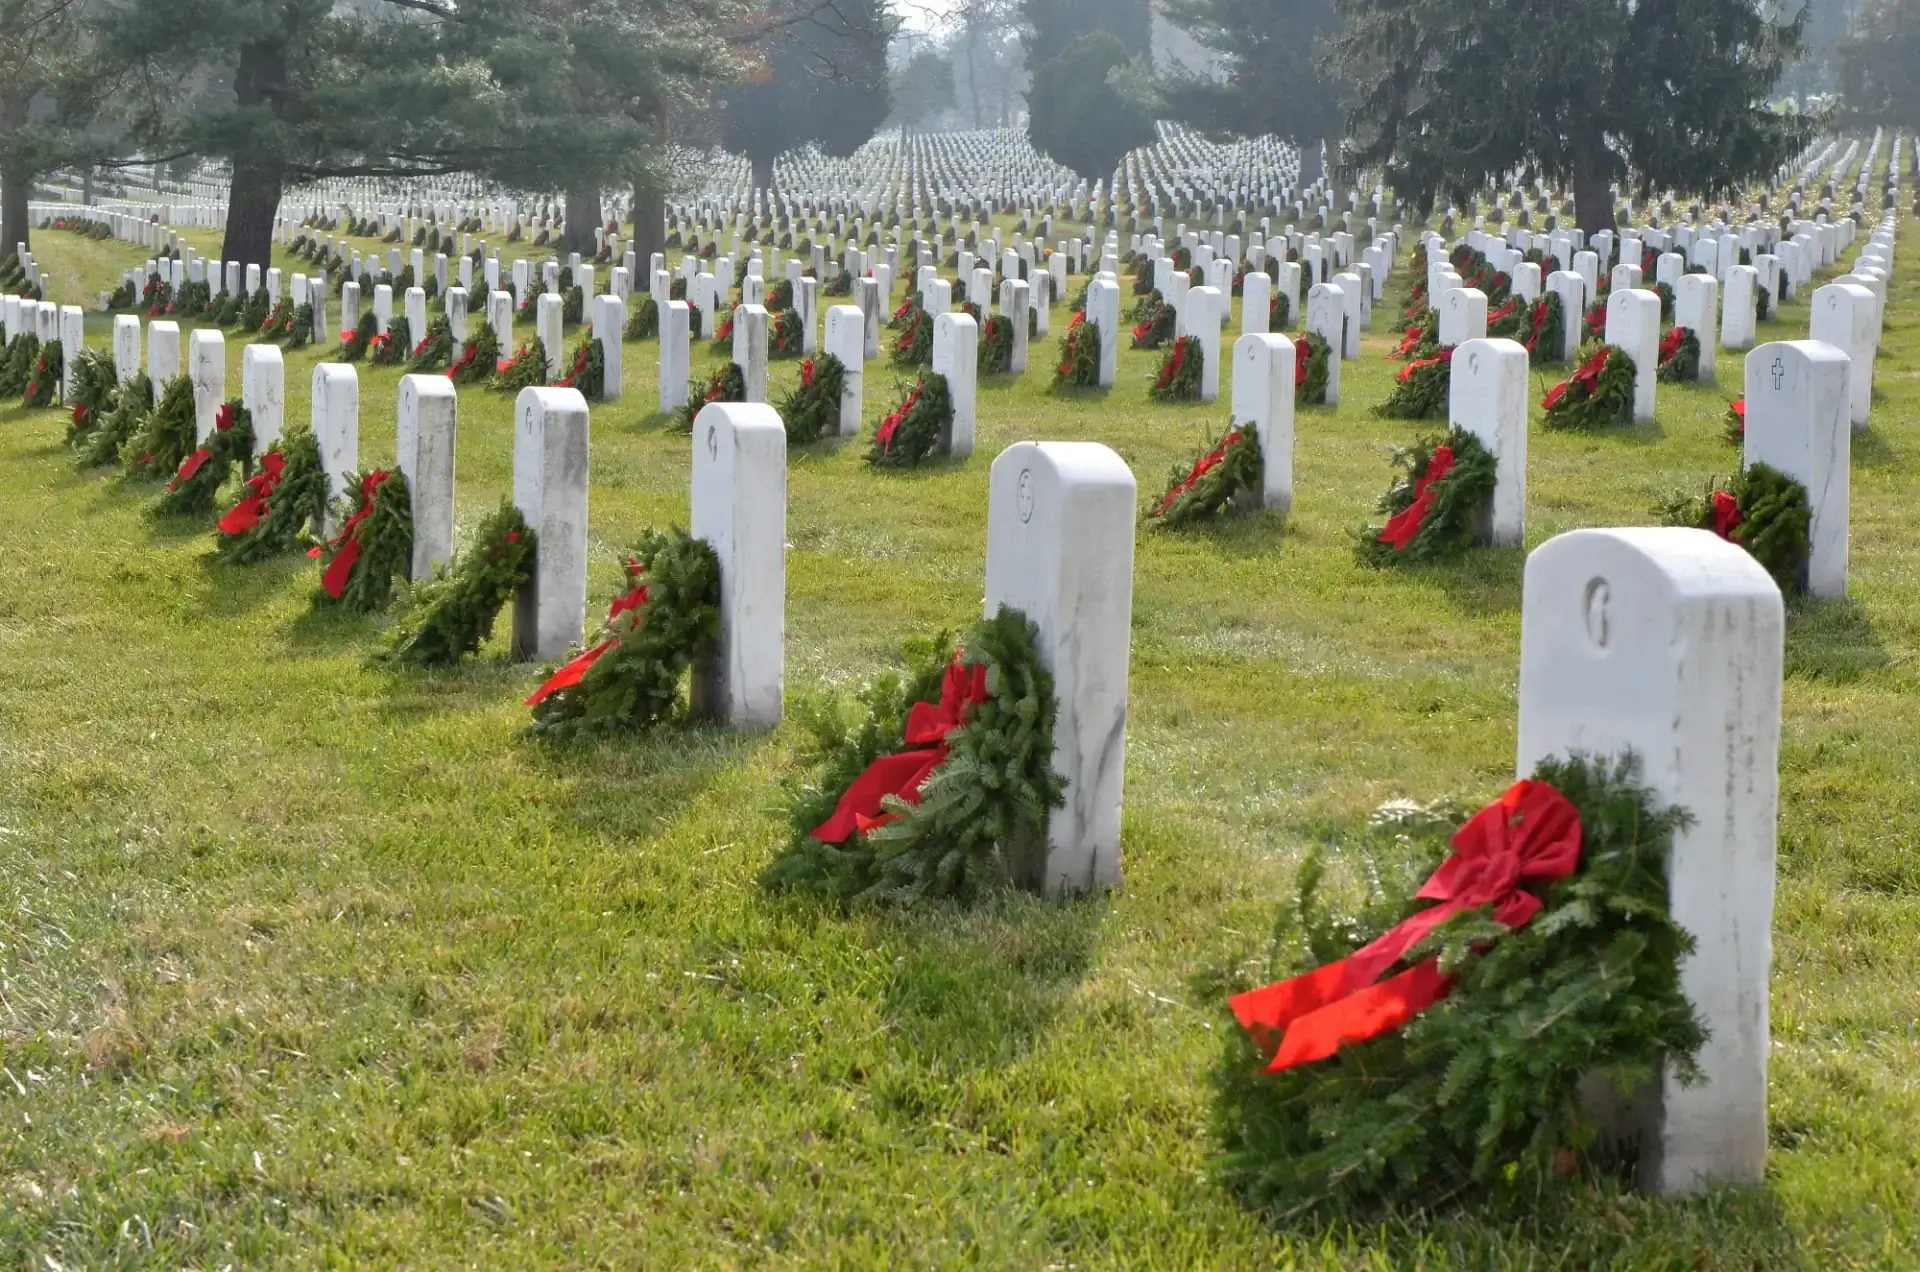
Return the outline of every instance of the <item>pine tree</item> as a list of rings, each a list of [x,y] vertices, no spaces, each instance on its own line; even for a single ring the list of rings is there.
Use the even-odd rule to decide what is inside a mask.
[[[1643,198],[1660,189],[1719,195],[1770,173],[1804,142],[1809,120],[1773,112],[1765,100],[1800,45],[1802,19],[1775,24],[1746,0],[1333,0],[1346,29],[1332,42],[1331,70],[1350,85],[1346,164],[1355,169],[1384,165],[1388,182],[1425,213],[1440,195],[1461,203],[1510,173],[1572,185],[1579,227],[1590,234],[1614,224],[1613,186],[1631,183]]]
[[[1096,32],[1072,41],[1060,56],[1037,67],[1028,96],[1030,111],[1028,135],[1036,149],[1085,177],[1101,179],[1108,177],[1128,150],[1153,140],[1155,124],[1143,106],[1120,97],[1110,82],[1111,72],[1130,63],[1125,46],[1111,34]]]
[[[1321,70],[1326,41],[1336,28],[1332,0],[1164,0],[1165,16],[1218,58],[1222,74],[1202,74],[1177,65],[1162,75],[1156,86],[1169,114],[1213,134],[1227,136],[1275,135],[1295,141],[1301,148],[1306,179],[1318,177],[1319,142],[1337,140],[1342,130],[1339,89]],[[1273,91],[1276,84],[1288,85],[1285,92]]]

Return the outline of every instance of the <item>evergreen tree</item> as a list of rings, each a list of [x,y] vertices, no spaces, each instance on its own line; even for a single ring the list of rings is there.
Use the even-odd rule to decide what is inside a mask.
[[[1664,189],[1716,195],[1768,174],[1804,141],[1807,120],[1774,113],[1765,101],[1800,44],[1800,19],[1783,26],[1767,19],[1746,0],[1333,0],[1346,29],[1333,42],[1332,73],[1352,85],[1346,161],[1353,169],[1384,165],[1388,182],[1424,213],[1441,194],[1460,203],[1512,172],[1572,185],[1579,227],[1590,233],[1614,224],[1613,185],[1632,183],[1643,197]]]
[[[754,71],[724,93],[723,145],[750,158],[755,188],[771,188],[773,161],[783,152],[813,141],[829,154],[846,157],[872,136],[892,109],[886,50],[898,26],[885,0],[841,0],[825,5],[816,0],[780,0],[762,22],[764,33],[744,50],[754,62]]]
[[[1070,44],[1085,35],[1103,31],[1117,39],[1130,58],[1150,54],[1152,45],[1152,9],[1148,0],[1022,0],[1022,19],[1026,25],[1025,42],[1029,70],[1037,74],[1038,68],[1062,55]]]
[[[1163,0],[1164,15],[1220,60],[1220,74],[1206,75],[1175,66],[1162,75],[1155,86],[1168,114],[1217,136],[1277,135],[1298,143],[1304,162],[1317,166],[1320,141],[1337,142],[1341,132],[1339,90],[1320,70],[1326,40],[1336,28],[1332,0]],[[1303,169],[1303,176],[1311,181],[1319,173]]]
[[[1117,38],[1102,31],[1075,39],[1059,56],[1037,68],[1028,96],[1030,109],[1029,138],[1038,150],[1090,180],[1108,178],[1128,150],[1151,141],[1155,134],[1153,122],[1144,107],[1115,91],[1111,78],[1115,71],[1131,65],[1125,48]]]
[[[1856,13],[1854,34],[1838,43],[1838,83],[1841,89],[1841,112],[1846,119],[1859,124],[1909,128],[1920,116],[1920,0],[1867,0]]]
[[[107,84],[91,60],[85,0],[0,0],[0,143],[0,262],[14,256],[18,245],[30,242],[29,204],[35,180],[57,168],[92,158],[99,148],[85,132]]]

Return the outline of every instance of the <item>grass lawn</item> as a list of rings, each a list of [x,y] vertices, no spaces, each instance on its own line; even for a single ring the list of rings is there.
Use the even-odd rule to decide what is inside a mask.
[[[1873,430],[1854,441],[1851,600],[1796,608],[1787,638],[1768,1183],[1681,1204],[1592,1191],[1526,1216],[1475,1210],[1348,1227],[1273,1229],[1210,1179],[1209,1080],[1226,1014],[1188,986],[1206,963],[1256,957],[1303,850],[1391,796],[1489,798],[1512,776],[1522,553],[1502,550],[1419,573],[1357,569],[1350,540],[1389,481],[1388,450],[1419,430],[1369,415],[1391,386],[1389,303],[1344,373],[1342,407],[1300,412],[1293,517],[1249,516],[1181,536],[1144,531],[1137,558],[1123,891],[1071,904],[1012,898],[973,913],[853,914],[762,892],[755,878],[780,845],[792,738],[677,730],[625,744],[556,749],[517,739],[538,669],[506,662],[504,628],[480,660],[448,675],[391,674],[365,665],[388,623],[310,613],[318,570],[304,556],[250,569],[212,565],[210,530],[152,521],[153,484],[73,469],[60,411],[0,410],[0,501],[13,527],[0,560],[0,643],[11,671],[0,709],[0,1246],[8,1266],[846,1268],[1882,1268],[1920,1263],[1920,712],[1914,711],[1920,603],[1917,261],[1903,242],[1881,353]],[[980,607],[990,458],[1016,439],[1098,439],[1130,462],[1146,496],[1228,422],[1228,410],[1153,406],[1145,393],[1158,356],[1125,352],[1112,394],[1060,399],[1046,391],[1065,304],[1026,378],[982,383],[977,456],[904,474],[869,471],[862,442],[795,451],[789,487],[788,693],[854,684],[889,661],[903,636],[967,623]],[[1741,360],[1722,353],[1719,387],[1661,387],[1658,423],[1624,433],[1530,438],[1528,544],[1577,527],[1644,523],[1656,498],[1735,467],[1720,424]],[[626,400],[593,411],[591,620],[615,588],[620,551],[649,526],[686,522],[689,443],[654,415],[656,346],[628,345]],[[459,528],[468,533],[511,487],[511,405],[503,395],[463,389],[458,454]],[[45,231],[32,244],[64,299],[108,288],[135,250]],[[397,371],[360,367],[362,463],[391,462]],[[288,355],[288,419],[305,419],[316,350]],[[868,428],[896,396],[888,370],[868,373]],[[1804,298],[1761,337],[1804,336]],[[228,384],[238,393],[241,337],[228,334]],[[776,363],[775,400],[799,372]]]

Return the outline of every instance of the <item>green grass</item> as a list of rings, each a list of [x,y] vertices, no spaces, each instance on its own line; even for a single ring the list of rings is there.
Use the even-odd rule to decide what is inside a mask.
[[[1223,1007],[1187,989],[1203,963],[1258,955],[1295,861],[1321,833],[1395,795],[1489,797],[1511,776],[1522,553],[1492,552],[1424,573],[1360,571],[1349,540],[1388,481],[1387,448],[1415,431],[1367,414],[1389,391],[1387,307],[1344,377],[1345,406],[1300,414],[1293,519],[1253,516],[1180,537],[1144,532],[1137,560],[1123,891],[1074,904],[1013,898],[976,913],[841,914],[759,891],[754,878],[779,846],[791,737],[679,731],[628,744],[552,750],[515,739],[538,669],[506,664],[503,632],[480,661],[449,675],[393,675],[364,666],[386,624],[310,614],[311,561],[235,570],[210,564],[210,536],[150,521],[151,486],[72,470],[59,412],[0,411],[0,495],[12,527],[0,563],[0,745],[0,1247],[9,1266],[1308,1268],[1878,1268],[1920,1265],[1920,856],[1920,718],[1913,652],[1920,634],[1914,264],[1905,248],[1890,300],[1874,429],[1854,447],[1852,599],[1794,611],[1785,691],[1769,1170],[1765,1187],[1681,1203],[1591,1191],[1525,1216],[1474,1210],[1354,1227],[1272,1229],[1210,1181],[1209,1094]],[[1023,382],[983,384],[978,456],[904,475],[868,471],[861,443],[796,452],[790,481],[789,688],[796,695],[860,681],[909,634],[963,624],[978,611],[990,457],[1020,438],[1098,439],[1120,451],[1149,495],[1228,415],[1146,402],[1155,357],[1125,352],[1113,394],[1060,400],[1046,393],[1053,339]],[[1657,425],[1598,438],[1532,435],[1528,544],[1580,526],[1644,523],[1655,498],[1735,465],[1719,427],[1740,359],[1722,355],[1722,388],[1662,387]],[[594,411],[591,607],[613,591],[620,550],[648,526],[686,521],[687,443],[653,415],[655,346],[628,345],[626,401]],[[467,533],[511,486],[510,404],[470,390],[461,397],[458,516]],[[45,232],[33,244],[63,297],[108,287],[133,250]],[[362,369],[362,462],[390,461],[397,372]],[[288,416],[304,419],[314,351],[288,355]],[[869,422],[892,391],[882,369],[869,374]],[[1762,336],[1804,334],[1804,302]]]

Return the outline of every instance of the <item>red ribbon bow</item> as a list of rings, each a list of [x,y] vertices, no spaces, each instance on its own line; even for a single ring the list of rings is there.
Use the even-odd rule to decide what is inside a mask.
[[[226,432],[231,430],[235,421],[234,413],[230,404],[223,403],[216,411],[214,426],[217,432]]]
[[[1449,918],[1491,905],[1494,920],[1515,931],[1529,924],[1543,905],[1524,884],[1550,884],[1571,874],[1578,864],[1583,834],[1577,810],[1558,790],[1543,782],[1521,781],[1459,829],[1451,839],[1455,852],[1424,884],[1417,897],[1439,903],[1409,918],[1350,957],[1303,975],[1234,997],[1229,1003],[1241,1025],[1263,1045],[1279,1034],[1269,1074],[1332,1056],[1344,1043],[1365,1041],[1400,1027],[1447,994],[1453,979],[1440,972],[1437,958],[1428,959],[1382,982],[1379,978]]]
[[[1185,478],[1165,495],[1158,511],[1163,516],[1170,511],[1177,498],[1191,490],[1206,474],[1223,462],[1227,451],[1239,435],[1239,430],[1230,430],[1218,445],[1198,461]]]
[[[1431,367],[1450,363],[1453,350],[1448,348],[1442,350],[1440,354],[1430,358],[1420,360],[1407,365],[1397,376],[1397,381],[1403,383],[1407,381],[1417,372]]]
[[[1303,338],[1296,342],[1296,367],[1295,386],[1298,391],[1307,381],[1312,352],[1309,342]]]
[[[964,723],[968,710],[989,698],[985,665],[966,665],[957,654],[945,672],[940,703],[918,703],[910,711],[905,731],[905,742],[919,748],[876,759],[843,793],[833,815],[811,834],[822,842],[840,845],[857,833],[863,834],[891,819],[883,814],[883,797],[893,795],[910,804],[917,804],[922,785],[948,756],[947,738]]]
[[[185,460],[168,486],[169,492],[176,491],[182,483],[191,479],[211,458],[211,450],[203,447],[195,451]]]
[[[1443,445],[1434,450],[1424,474],[1416,481],[1414,502],[1401,512],[1388,520],[1377,538],[1379,542],[1390,544],[1396,551],[1403,551],[1414,539],[1437,498],[1434,487],[1452,471],[1455,465],[1455,457],[1450,447]]]
[[[326,547],[338,550],[322,576],[322,586],[329,596],[338,599],[342,596],[361,551],[359,536],[361,526],[372,513],[377,490],[392,475],[384,470],[376,470],[364,476],[361,489],[363,506],[346,521],[339,533]],[[324,550],[317,547],[309,551],[309,556],[318,557]]]
[[[1662,339],[1658,354],[1658,365],[1664,365],[1677,355],[1684,341],[1687,328],[1676,326]]]
[[[1734,495],[1727,491],[1715,490],[1712,496],[1712,511],[1714,522],[1713,531],[1724,540],[1732,541],[1732,532],[1743,523],[1744,518]]]

